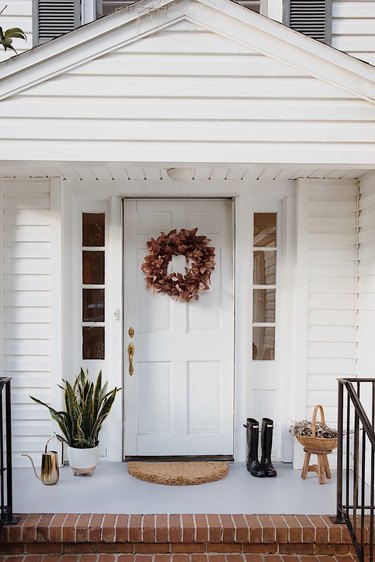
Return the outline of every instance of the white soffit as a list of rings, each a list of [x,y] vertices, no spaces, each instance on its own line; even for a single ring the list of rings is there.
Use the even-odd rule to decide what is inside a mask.
[[[135,41],[184,19],[247,47],[256,49],[261,53],[305,71],[315,77],[371,102],[375,102],[375,67],[360,61],[298,33],[276,22],[237,5],[229,0],[140,0],[139,2],[20,55],[0,63],[0,99],[6,98],[69,70],[85,62]]]
[[[169,178],[166,171],[167,167],[132,167],[108,165],[96,166],[79,165],[75,166],[64,164],[34,166],[19,164],[0,166],[0,178],[15,178],[20,179],[49,178],[58,177],[68,181],[114,181],[118,180],[145,181],[158,181],[179,182]],[[282,180],[294,180],[300,178],[333,179],[359,179],[366,175],[368,171],[364,169],[335,169],[331,168],[321,169],[290,167],[285,168],[274,166],[261,167],[247,166],[227,167],[191,167],[191,172],[185,180],[198,181],[227,181]]]

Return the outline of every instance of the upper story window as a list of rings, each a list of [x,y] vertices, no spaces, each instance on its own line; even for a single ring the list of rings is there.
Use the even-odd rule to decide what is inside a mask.
[[[134,3],[138,0],[96,0],[96,11],[97,17],[105,16],[113,12],[117,9]],[[262,0],[233,0],[237,3],[251,10],[260,13]]]

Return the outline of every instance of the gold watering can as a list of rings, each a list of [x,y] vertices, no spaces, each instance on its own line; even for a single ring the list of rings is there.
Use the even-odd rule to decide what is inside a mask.
[[[32,464],[35,475],[43,484],[48,485],[53,485],[57,483],[59,479],[59,474],[58,457],[56,451],[47,451],[49,441],[55,437],[53,436],[46,442],[44,453],[42,453],[41,470],[41,474],[42,475],[38,476],[33,460],[30,455],[26,454],[21,455],[29,458]]]

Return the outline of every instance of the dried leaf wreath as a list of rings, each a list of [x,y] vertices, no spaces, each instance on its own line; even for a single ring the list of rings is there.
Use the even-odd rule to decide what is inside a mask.
[[[149,253],[145,258],[141,268],[145,275],[147,287],[154,293],[165,293],[178,301],[190,302],[199,298],[199,291],[209,290],[211,273],[214,269],[215,248],[208,245],[210,241],[206,236],[197,236],[197,227],[191,230],[183,229],[178,231],[175,229],[166,234],[163,231],[157,239],[152,238],[147,243]],[[186,274],[176,273],[168,273],[168,266],[173,256],[184,255],[190,266],[185,268]]]

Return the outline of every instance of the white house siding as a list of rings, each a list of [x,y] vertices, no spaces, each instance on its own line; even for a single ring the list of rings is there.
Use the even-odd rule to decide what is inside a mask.
[[[159,162],[166,161],[220,162],[269,161],[295,164],[299,162],[358,162],[372,158],[375,138],[375,106],[304,72],[185,21],[177,24],[111,52],[33,87],[0,103],[1,150],[4,160],[28,138],[28,158],[45,159],[47,146],[49,158],[55,160]],[[22,120],[22,127],[14,127],[14,117]]]
[[[357,183],[353,181],[316,181],[310,181],[308,189],[308,297],[307,372],[307,414],[310,419],[315,404],[321,403],[325,408],[327,420],[335,426],[337,417],[337,378],[355,376],[355,319],[357,228]]]
[[[356,370],[358,377],[375,378],[375,179],[371,178],[361,182],[361,193],[359,203],[359,229],[358,268],[357,335]]]
[[[19,26],[25,33],[27,37],[27,41],[19,39],[13,39],[13,45],[18,53],[20,53],[31,48],[32,46],[32,8],[33,0],[14,0],[6,1],[6,0],[0,4],[0,11],[6,4],[6,8],[0,17],[0,25],[4,30]],[[5,54],[1,48],[0,53],[0,62],[10,57],[14,56],[14,52],[8,49]]]
[[[28,461],[19,456],[21,452],[40,453],[47,439],[52,433],[50,418],[47,410],[33,403],[30,399],[30,394],[38,396],[42,400],[51,402],[51,243],[50,186],[49,181],[12,181],[0,180],[0,202],[1,210],[0,249],[2,256],[0,285],[3,287],[1,309],[3,344],[1,361],[2,365],[2,375],[12,377],[13,427],[13,440],[14,460],[15,466],[24,466]]]
[[[372,0],[341,0],[332,2],[332,46],[348,53],[359,59],[375,64],[375,36],[374,32],[375,24],[375,2]]]

